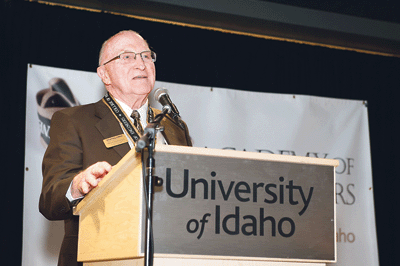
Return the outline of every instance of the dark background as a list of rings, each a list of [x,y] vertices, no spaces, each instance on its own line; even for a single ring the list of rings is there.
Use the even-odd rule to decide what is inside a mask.
[[[293,6],[329,12],[363,18],[396,23],[400,23],[400,18],[399,14],[400,8],[400,1],[394,0],[337,0],[333,1],[319,0],[258,0],[264,2],[271,2]]]
[[[141,33],[157,53],[157,80],[179,83],[253,91],[311,95],[328,97],[363,100],[368,102],[376,219],[380,261],[380,265],[397,265],[395,260],[398,233],[396,217],[399,180],[397,165],[399,145],[398,128],[398,110],[400,75],[400,58],[380,56],[280,41],[276,41],[146,21],[107,14],[21,1],[7,1],[3,10],[1,39],[2,121],[3,173],[1,185],[3,197],[2,220],[6,220],[1,239],[2,261],[9,262],[3,265],[21,265],[23,198],[24,182],[25,111],[27,63],[88,71],[96,71],[99,49],[103,41],[120,30],[133,29]]]

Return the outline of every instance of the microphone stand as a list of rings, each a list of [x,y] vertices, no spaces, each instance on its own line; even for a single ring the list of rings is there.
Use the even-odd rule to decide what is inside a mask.
[[[154,151],[155,149],[155,137],[158,130],[160,130],[159,125],[161,121],[171,109],[163,108],[162,113],[156,116],[153,122],[149,123],[144,130],[143,136],[137,141],[136,146],[136,151],[139,152],[143,150],[146,146],[149,153],[146,164],[147,173],[146,180],[146,194],[145,192],[147,206],[146,219],[146,224],[145,231],[146,235],[145,242],[145,251],[144,266],[153,266],[154,256],[153,221],[152,217],[153,211],[153,201],[154,187],[155,185],[160,186],[162,185],[162,180],[153,174],[155,167]]]

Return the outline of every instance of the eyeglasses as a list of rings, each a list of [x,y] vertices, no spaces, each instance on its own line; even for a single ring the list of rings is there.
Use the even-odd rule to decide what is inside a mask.
[[[138,53],[132,52],[124,52],[111,59],[103,64],[101,65],[103,66],[115,60],[120,59],[121,64],[128,64],[134,62],[136,59],[136,57],[139,53],[141,58],[145,63],[153,62],[153,64],[156,60],[156,53],[152,51],[148,50]]]

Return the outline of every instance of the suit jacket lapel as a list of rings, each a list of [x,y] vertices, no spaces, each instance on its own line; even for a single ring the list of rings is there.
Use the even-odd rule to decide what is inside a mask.
[[[119,123],[107,106],[100,100],[100,101],[96,103],[96,110],[95,115],[100,118],[99,122],[96,125],[96,127],[105,139],[119,135],[124,133],[123,132]],[[125,156],[129,152],[130,148],[128,143],[125,143],[111,148],[109,148],[115,150],[121,157]]]
[[[168,115],[160,122],[160,126],[164,126],[164,131],[163,129],[162,133],[165,139],[169,145],[177,145],[192,146],[192,144],[189,136],[188,135],[186,124],[182,122],[181,126]],[[153,111],[155,116],[160,113],[162,111],[152,108]]]

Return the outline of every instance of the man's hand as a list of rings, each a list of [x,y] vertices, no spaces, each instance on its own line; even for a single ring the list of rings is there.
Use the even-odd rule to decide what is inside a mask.
[[[74,177],[71,188],[71,193],[72,197],[76,199],[84,196],[88,193],[94,188],[97,187],[98,184],[107,173],[111,171],[112,167],[109,163],[105,162],[98,162],[88,167],[86,170],[85,170]]]

